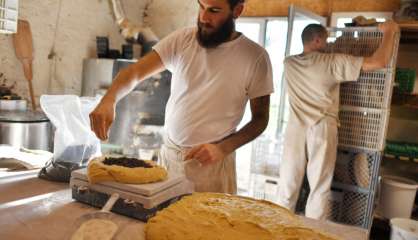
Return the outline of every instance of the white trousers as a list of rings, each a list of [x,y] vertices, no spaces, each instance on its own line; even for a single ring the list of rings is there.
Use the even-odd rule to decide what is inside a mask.
[[[305,211],[305,215],[310,218],[319,219],[323,220],[327,218],[329,211],[328,207],[331,190],[331,185],[334,173],[337,150],[337,122],[335,118],[329,117],[325,117],[315,125],[307,128],[290,121],[286,130],[284,143],[285,143],[283,156],[280,169],[280,181],[278,203],[292,211],[295,211],[296,204],[299,196],[300,188],[302,184],[306,170],[307,177],[309,182],[310,190]]]
[[[227,156],[223,161],[208,165],[203,166],[196,161],[193,161],[187,164],[184,164],[184,159],[187,149],[176,145],[167,137],[164,138],[164,143],[160,150],[159,159],[169,172],[180,174],[184,174],[190,181],[194,183],[195,191],[198,192],[214,192],[236,194],[237,190],[235,160],[235,152]]]

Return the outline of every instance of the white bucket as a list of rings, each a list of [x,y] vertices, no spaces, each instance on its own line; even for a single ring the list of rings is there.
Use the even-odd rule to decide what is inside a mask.
[[[418,240],[418,221],[413,220],[409,219],[397,218],[393,218],[395,219],[391,219],[390,223],[391,227],[391,235],[390,240]]]
[[[394,176],[383,176],[382,180],[379,204],[384,217],[389,219],[396,218],[410,218],[418,185],[415,181],[408,179],[400,177]]]

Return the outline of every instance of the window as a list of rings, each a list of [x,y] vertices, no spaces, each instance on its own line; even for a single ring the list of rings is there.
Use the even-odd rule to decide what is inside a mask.
[[[18,9],[18,0],[0,0],[0,33],[16,33],[17,29]]]
[[[289,105],[287,102],[287,96],[283,82],[283,62],[286,54],[296,54],[301,53],[303,48],[300,36],[305,26],[310,23],[324,23],[326,19],[315,16],[297,8],[293,8],[292,24],[288,24],[288,18],[240,18],[236,23],[236,29],[265,48],[269,54],[273,69],[273,78],[275,90],[271,96],[270,105],[270,117],[269,124],[263,134],[253,142],[238,149],[237,154],[237,164],[238,194],[275,201],[277,196],[278,178],[280,161],[283,149],[283,131],[286,125],[289,113]],[[239,129],[250,120],[252,116],[248,105]],[[288,39],[288,34],[291,34],[291,39]],[[288,29],[290,25],[290,33]]]
[[[269,124],[263,135],[271,138],[275,138],[279,120],[280,96],[281,92],[280,88],[282,85],[283,62],[285,54],[287,33],[287,17],[282,18],[240,18],[236,23],[236,29],[250,39],[264,47],[268,51],[273,68],[273,79],[275,91],[271,96],[270,103],[270,117]],[[238,189],[239,194],[244,195],[250,195],[250,192],[253,192],[251,185],[250,172],[252,152],[252,144],[250,143],[238,149],[237,154],[237,167]],[[247,105],[243,120],[238,128],[240,128],[251,119],[251,113],[249,105],[248,103]]]

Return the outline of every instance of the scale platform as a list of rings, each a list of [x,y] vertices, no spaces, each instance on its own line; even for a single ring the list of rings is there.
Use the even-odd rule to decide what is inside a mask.
[[[78,201],[100,208],[102,208],[112,193],[118,193],[120,197],[113,207],[112,212],[131,217],[146,222],[149,218],[153,216],[160,210],[179,200],[183,196],[193,193],[193,184],[184,177],[186,176],[169,174],[167,180],[159,182],[147,184],[126,184],[112,181],[89,184],[87,177],[87,168],[72,171],[70,182],[70,186],[72,190],[72,198]]]

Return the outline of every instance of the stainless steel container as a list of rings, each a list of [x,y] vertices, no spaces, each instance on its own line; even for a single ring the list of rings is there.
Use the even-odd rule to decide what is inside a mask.
[[[26,111],[0,111],[0,144],[6,144],[18,147],[23,147],[31,149],[37,149],[49,151],[53,150],[52,136],[53,132],[51,123],[44,113],[40,112]]]
[[[95,91],[101,88],[106,88],[110,86],[112,82],[113,77],[117,72],[115,74],[115,60],[111,59],[83,59],[83,69],[82,76],[83,80],[82,85],[82,96],[95,96]]]
[[[115,59],[91,59],[83,59],[82,85],[82,89],[81,96],[95,96],[95,91],[99,89],[111,87],[110,86],[112,83],[113,79],[120,70],[132,64],[136,63],[136,60]]]

